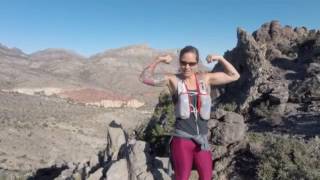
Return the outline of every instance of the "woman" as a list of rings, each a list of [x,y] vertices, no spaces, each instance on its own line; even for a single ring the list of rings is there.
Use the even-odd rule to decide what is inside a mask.
[[[224,66],[224,72],[217,72],[211,73],[207,72],[203,73],[198,72],[199,54],[198,50],[192,46],[185,46],[180,52],[179,56],[180,68],[178,74],[162,73],[154,73],[156,66],[160,63],[170,63],[173,58],[169,55],[158,56],[155,61],[146,67],[140,76],[140,81],[148,85],[155,86],[167,86],[172,94],[175,107],[176,122],[175,123],[175,131],[171,139],[170,144],[171,158],[173,162],[173,167],[175,174],[175,180],[188,180],[194,164],[198,172],[200,180],[211,180],[212,176],[212,158],[208,143],[207,134],[208,130],[207,121],[210,117],[211,104],[210,89],[210,85],[219,85],[229,83],[238,80],[240,76],[236,69],[222,56],[216,55],[208,55],[206,59],[208,63],[217,61]]]

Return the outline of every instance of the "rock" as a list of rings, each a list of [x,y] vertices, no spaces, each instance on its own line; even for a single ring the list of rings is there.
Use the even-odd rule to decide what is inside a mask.
[[[165,169],[169,168],[168,167],[169,158],[165,157],[156,157],[153,162],[153,167],[158,168]]]
[[[285,82],[279,83],[281,82],[277,83],[273,82],[272,84],[273,84],[271,92],[268,96],[270,97],[268,97],[273,104],[280,104],[287,103],[289,97],[288,84],[284,83]]]
[[[77,180],[82,180],[82,175],[78,172],[72,175],[72,179]]]
[[[208,120],[207,126],[208,124],[208,129],[211,129],[216,127],[218,123],[218,120],[214,119],[209,119],[211,120]]]
[[[213,176],[222,177],[226,173],[226,169],[229,169],[231,165],[234,161],[234,157],[236,156],[236,152],[245,147],[245,135],[247,130],[247,126],[244,122],[243,116],[237,113],[225,111],[225,115],[218,120],[216,120],[216,125],[210,129],[211,134],[209,140],[211,142],[212,158],[214,163],[213,167],[214,171]]]
[[[224,110],[220,108],[217,109],[211,113],[211,119],[219,119],[226,115],[227,112]]]
[[[157,170],[160,174],[155,175],[154,179],[157,180],[172,180],[172,179],[163,169],[159,169]]]
[[[56,178],[54,179],[57,180],[63,180],[69,178],[71,178],[73,175],[73,169],[67,169],[63,171],[62,171],[60,175]]]
[[[120,159],[111,165],[111,166],[108,170],[106,174],[107,179],[110,180],[129,180],[128,166],[127,161],[126,159]]]
[[[212,139],[211,139],[214,144],[222,145],[226,145],[234,143],[239,142],[244,139],[245,133],[247,129],[247,127],[245,123],[244,122],[244,118],[240,115],[236,113],[230,112],[228,112],[223,118],[223,120],[219,122],[218,123],[217,127],[211,130],[212,134]]]
[[[269,99],[272,103],[279,104],[287,103],[291,93],[294,93],[295,90],[287,90],[291,84],[292,80],[297,78],[302,79],[308,75],[317,74],[317,68],[319,64],[319,41],[320,37],[319,33],[308,30],[304,27],[292,29],[289,25],[282,27],[279,21],[272,21],[262,25],[261,28],[256,31],[251,35],[240,28],[238,30],[238,42],[236,47],[231,51],[227,51],[225,54],[226,59],[232,63],[240,73],[241,77],[238,81],[225,85],[220,88],[221,95],[218,99],[224,102],[237,102],[238,110],[244,114],[250,110],[250,104],[260,98],[267,92],[269,95]],[[221,70],[220,65],[214,70]],[[301,84],[300,87],[308,87]],[[304,94],[299,93],[301,97]]]
[[[138,175],[137,176],[137,180],[154,180],[153,174],[150,172],[144,172]]]
[[[89,180],[100,180],[101,179],[103,174],[102,173],[102,168],[99,169],[94,172],[95,173],[90,174],[88,178],[86,179]]]
[[[225,57],[239,72],[241,76],[239,80],[221,87],[222,91],[221,96],[217,99],[221,99],[222,102],[231,101],[238,103],[238,109],[242,112],[247,112],[250,106],[250,102],[260,97],[260,93],[258,91],[258,85],[266,81],[271,70],[271,64],[266,60],[264,51],[265,47],[259,45],[259,44],[252,35],[249,34],[239,27],[237,31],[238,40],[237,47],[232,50],[225,53]],[[213,71],[219,71],[223,68],[219,64]]]
[[[118,157],[120,150],[123,146],[126,146],[126,140],[124,132],[120,125],[114,122],[110,124],[107,130],[107,152],[108,156],[112,157],[111,158],[111,160],[116,160],[120,157]]]
[[[103,159],[104,152],[100,151],[97,155],[93,155],[89,158],[88,162],[90,167],[98,166],[100,163],[99,158]]]
[[[147,172],[150,167],[151,169],[151,158],[149,154],[149,146],[146,142],[142,141],[136,141],[136,142],[132,147],[132,149],[129,154],[130,169],[130,173],[131,177],[133,177],[139,179],[141,178],[144,179],[144,177],[142,178],[141,174],[145,174],[145,178],[146,177],[150,175],[146,175],[150,172]]]

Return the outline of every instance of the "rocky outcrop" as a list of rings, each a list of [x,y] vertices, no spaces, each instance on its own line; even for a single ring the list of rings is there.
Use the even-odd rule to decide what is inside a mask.
[[[304,27],[293,28],[289,26],[283,26],[277,21],[272,21],[262,25],[261,28],[251,34],[240,28],[237,31],[238,39],[237,46],[230,51],[227,51],[224,56],[237,68],[242,77],[237,81],[220,88],[221,95],[216,104],[236,103],[235,110],[246,117],[245,121],[259,121],[266,126],[273,127],[277,127],[281,126],[288,127],[288,117],[297,116],[299,114],[308,112],[312,116],[316,116],[320,110],[319,80],[320,54],[320,32],[316,30],[309,30]],[[222,66],[217,66],[216,71],[220,71]]]
[[[133,138],[128,139],[126,134],[121,125],[114,121],[109,124],[107,131],[107,146],[91,158],[77,162],[65,162],[61,164],[56,164],[47,170],[52,177],[54,177],[53,172],[57,168],[58,177],[56,174],[55,180],[72,179],[81,179],[96,180],[100,179],[113,180],[158,180],[156,179],[168,180],[172,179],[166,174],[168,158],[151,157],[148,143]],[[33,176],[29,177],[30,179],[44,178],[43,169],[39,169]]]
[[[226,145],[233,144],[239,142],[240,142],[244,139],[247,128],[246,124],[244,122],[244,118],[239,114],[232,112],[228,112],[219,109],[218,112],[220,111],[224,111],[223,115],[222,117],[216,116],[214,116],[218,119],[212,119],[209,121],[216,121],[216,123],[212,122],[209,124],[211,132],[211,140],[214,144],[228,146]]]
[[[237,151],[241,150],[241,149],[245,148],[246,144],[246,137],[247,125],[244,123],[244,119],[242,115],[233,112],[225,111],[221,109],[217,109],[216,111],[212,113],[212,119],[209,120],[208,125],[210,130],[209,137],[210,142],[212,146],[212,154],[214,165],[214,177],[217,179],[230,179],[226,176],[235,170],[235,159]]]
[[[106,153],[109,158],[109,166],[102,171],[107,173],[101,177],[106,177],[106,179],[116,179],[144,180],[171,179],[167,173],[168,171],[168,157],[156,157],[155,154],[151,155],[151,150],[149,145],[146,141],[137,140],[133,137],[126,139],[122,127],[114,122],[108,126],[108,145],[106,149]],[[247,127],[244,122],[244,118],[239,114],[222,110],[218,110],[216,114],[214,113],[212,118],[209,123],[209,140],[213,157],[213,161],[215,168],[213,174],[221,180],[226,174],[234,171],[235,165],[234,159],[238,150],[245,148],[246,144],[246,136]],[[192,179],[199,177],[193,172]]]

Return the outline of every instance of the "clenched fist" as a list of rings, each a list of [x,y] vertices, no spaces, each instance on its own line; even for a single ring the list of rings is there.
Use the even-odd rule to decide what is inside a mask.
[[[163,62],[167,64],[169,64],[172,60],[173,59],[171,55],[169,54],[165,54],[167,55],[159,55],[157,58],[158,61]]]
[[[220,61],[218,60],[222,59],[222,56],[214,54],[209,55],[211,54],[209,54],[206,58],[207,62],[210,63],[216,61]]]

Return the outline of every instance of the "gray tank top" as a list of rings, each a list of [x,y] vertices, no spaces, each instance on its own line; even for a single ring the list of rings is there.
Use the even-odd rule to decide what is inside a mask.
[[[190,117],[191,118],[185,119],[180,119],[178,116],[177,119],[176,117],[175,128],[186,132],[192,135],[197,135],[197,125],[199,129],[199,134],[207,134],[208,130],[207,123],[207,121],[202,119],[199,113],[200,112],[197,112],[197,116],[198,118],[196,122],[196,120],[194,112],[191,112]],[[193,107],[197,107],[197,90],[189,90],[188,93],[190,94]],[[177,100],[177,95],[175,94],[176,95],[173,98],[175,103]]]

